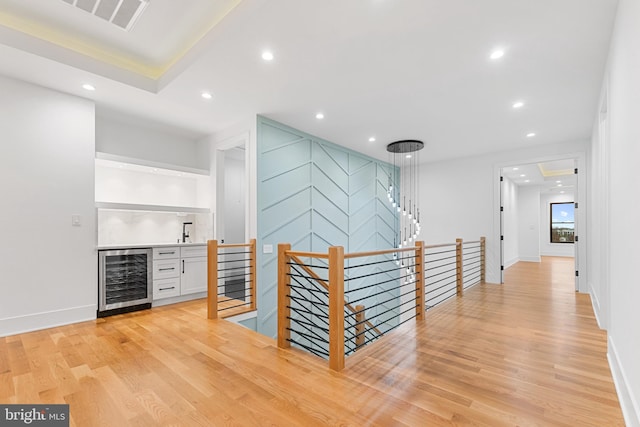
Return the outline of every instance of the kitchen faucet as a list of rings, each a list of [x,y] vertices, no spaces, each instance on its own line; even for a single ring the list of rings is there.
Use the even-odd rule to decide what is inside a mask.
[[[182,239],[182,243],[186,243],[186,239],[189,238],[189,232],[185,230],[187,225],[191,225],[194,223],[190,222],[183,222]]]

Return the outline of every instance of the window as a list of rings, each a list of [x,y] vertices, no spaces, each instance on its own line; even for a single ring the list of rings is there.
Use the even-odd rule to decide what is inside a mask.
[[[551,215],[550,222],[550,243],[574,243],[574,237],[575,222],[574,217],[574,205],[573,201],[568,203],[550,203],[550,210]]]

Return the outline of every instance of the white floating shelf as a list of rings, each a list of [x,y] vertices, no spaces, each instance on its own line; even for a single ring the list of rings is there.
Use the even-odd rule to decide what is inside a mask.
[[[203,208],[179,206],[150,205],[142,204],[119,203],[111,202],[96,202],[95,207],[99,209],[120,210],[142,211],[159,212],[168,212],[191,213],[197,213],[208,214],[212,212],[209,208]]]

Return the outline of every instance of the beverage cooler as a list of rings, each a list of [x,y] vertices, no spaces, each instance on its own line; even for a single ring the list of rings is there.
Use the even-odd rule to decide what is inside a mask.
[[[98,270],[99,276],[99,299],[97,316],[102,317],[127,312],[151,308],[152,296],[152,248],[142,249],[99,250],[99,266]]]

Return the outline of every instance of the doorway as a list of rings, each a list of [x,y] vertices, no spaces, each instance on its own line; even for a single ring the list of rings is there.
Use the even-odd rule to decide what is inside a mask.
[[[216,212],[216,238],[220,244],[243,244],[247,242],[247,175],[246,142],[244,138],[230,140],[216,149]],[[219,294],[227,298],[244,300],[246,296],[246,277],[238,273],[243,267],[246,257],[242,249],[230,248],[219,250],[219,262],[224,260],[226,272],[222,273],[218,284]]]
[[[501,280],[504,284],[504,271],[518,262],[541,262],[543,257],[561,257],[566,258],[565,264],[572,263],[575,274],[575,290],[579,291],[579,252],[578,248],[579,224],[577,212],[579,206],[578,175],[577,158],[566,158],[527,163],[520,163],[501,167],[500,172],[500,236]]]

